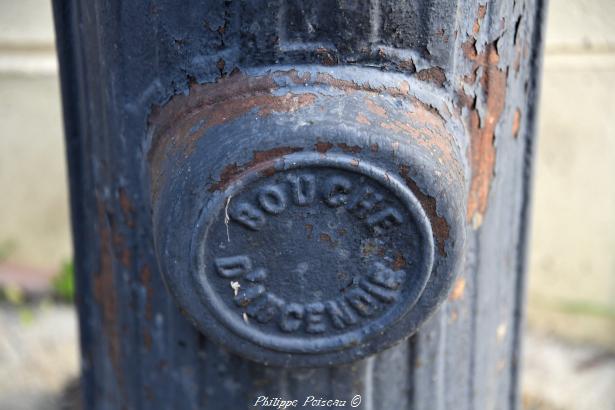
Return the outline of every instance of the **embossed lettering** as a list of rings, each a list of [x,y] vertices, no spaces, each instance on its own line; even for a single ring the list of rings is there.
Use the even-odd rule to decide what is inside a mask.
[[[279,309],[284,303],[281,299],[271,293],[267,293],[249,305],[246,310],[246,313],[261,323],[267,323],[275,317]]]
[[[267,275],[265,270],[263,268],[259,268],[249,273],[245,276],[246,280],[250,281],[251,282],[262,282],[266,279]]]
[[[350,192],[352,184],[347,178],[339,176],[334,176],[329,178],[326,182],[325,187],[324,199],[325,203],[332,207],[338,207],[344,205],[348,202],[348,195]]]
[[[372,296],[360,288],[355,288],[346,293],[346,298],[351,306],[362,316],[370,316],[376,311],[377,307],[377,303]]]
[[[337,329],[342,329],[350,325],[353,325],[357,323],[357,319],[355,315],[349,307],[344,300],[332,300],[326,302],[326,309],[333,324]]]
[[[367,218],[367,224],[373,228],[378,232],[379,231],[386,230],[394,226],[400,225],[403,221],[401,213],[395,209],[390,207],[388,207],[372,215]]]
[[[294,271],[271,272],[267,268],[276,267],[283,270],[278,264],[266,265],[271,261],[259,241],[226,241],[219,249],[241,249],[234,252],[257,252],[260,266],[252,266],[254,262],[247,256],[242,254],[214,259],[214,269],[221,278],[230,281],[233,292],[229,292],[226,284],[225,301],[242,317],[246,326],[277,326],[282,332],[305,336],[329,333],[340,334],[374,319],[404,296],[402,291],[407,272],[401,270],[391,270],[392,265],[398,268],[405,265],[392,260],[390,248],[402,243],[394,238],[390,241],[378,236],[381,232],[400,228],[409,217],[404,210],[403,201],[394,197],[395,192],[387,190],[366,176],[352,177],[349,170],[329,171],[325,175],[297,170],[259,185],[247,193],[238,195],[228,209],[232,221],[257,232],[272,222],[274,229],[281,229],[281,241],[285,238],[283,228],[293,226],[275,218],[286,218],[287,208],[294,207],[291,218],[303,215],[307,218],[319,218],[322,211],[324,223],[331,229],[330,234],[321,232],[320,239],[340,241],[353,227],[344,224],[362,224],[353,234],[364,236],[356,239],[362,255],[372,262],[367,269],[353,275],[352,283],[333,298],[321,300],[321,295],[314,294],[314,299],[298,302],[297,285],[282,278]],[[299,255],[288,260],[297,266],[297,273],[306,281],[317,280],[318,275],[308,275],[320,265],[309,266]],[[308,240],[315,222],[310,219]],[[339,281],[333,281],[322,286],[337,286]],[[279,291],[284,292],[285,299],[275,295]],[[315,209],[296,209],[313,205]],[[334,209],[322,209],[323,204]],[[255,236],[260,239],[264,230]],[[318,288],[318,284],[307,283],[311,286]],[[340,212],[346,215],[340,220]],[[264,332],[272,330],[263,328]]]
[[[292,332],[298,329],[301,325],[304,313],[304,309],[302,305],[294,303],[290,303],[283,306],[281,314],[280,327],[283,331],[288,332]]]
[[[220,276],[229,279],[236,279],[242,277],[245,281],[242,286],[237,286],[234,302],[240,307],[245,308],[245,313],[261,323],[269,323],[274,317],[279,317],[279,327],[286,332],[295,332],[305,325],[305,332],[314,334],[326,332],[328,326],[324,320],[325,311],[327,313],[333,326],[338,329],[343,329],[359,322],[355,312],[361,316],[368,317],[374,314],[379,308],[378,301],[382,303],[393,303],[399,296],[399,290],[406,276],[404,271],[393,271],[383,264],[376,262],[373,267],[358,283],[358,287],[353,288],[340,298],[323,303],[317,302],[304,305],[297,303],[287,303],[272,293],[268,292],[263,283],[267,277],[266,270],[262,268],[252,269],[252,263],[249,257],[244,255],[216,258],[215,265]]]
[[[393,291],[384,289],[371,283],[364,280],[360,282],[359,286],[364,290],[382,302],[390,303],[397,299],[397,293]]]
[[[245,202],[240,202],[236,207],[232,208],[230,213],[230,217],[243,225],[251,229],[256,231],[261,229],[264,225],[266,221],[264,213],[262,211],[250,204]]]
[[[239,256],[224,257],[216,258],[214,262],[216,266],[219,275],[225,278],[232,279],[241,276],[251,269],[252,265],[249,257],[244,255],[237,255]]]
[[[244,307],[248,305],[266,291],[263,285],[252,285],[244,288],[241,288],[237,294],[234,298],[235,303],[240,306]]]
[[[325,331],[325,324],[323,323],[323,319],[324,305],[319,302],[314,303],[306,305],[306,331],[309,333],[321,333]]]
[[[284,192],[280,186],[266,186],[259,194],[258,199],[259,203],[264,210],[269,213],[276,215],[282,212],[286,207],[286,197]]]
[[[347,208],[357,217],[362,219],[366,217],[367,213],[373,209],[375,205],[383,200],[383,196],[376,192],[370,187],[366,187],[353,201]]]
[[[405,278],[405,272],[401,270],[399,271],[394,271],[388,268],[384,265],[380,263],[375,263],[375,269],[370,271],[367,276],[371,282],[381,286],[392,290],[396,290],[400,287],[403,282]]]
[[[303,206],[310,204],[314,201],[316,189],[315,176],[310,174],[298,175],[300,176],[290,175],[287,180],[290,182],[293,201],[296,205]]]

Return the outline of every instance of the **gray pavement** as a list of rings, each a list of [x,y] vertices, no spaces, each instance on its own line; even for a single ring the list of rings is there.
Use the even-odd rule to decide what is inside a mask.
[[[74,310],[70,306],[43,304],[37,307],[0,305],[0,410],[49,410],[61,408],[62,396],[66,386],[78,375],[78,350],[76,316]]]

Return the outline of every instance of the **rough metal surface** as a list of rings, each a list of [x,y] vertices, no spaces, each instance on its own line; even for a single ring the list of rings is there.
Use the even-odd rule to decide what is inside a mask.
[[[189,95],[175,98],[151,116],[152,147],[149,160],[155,244],[161,270],[178,302],[205,334],[237,353],[265,363],[289,366],[323,365],[351,361],[383,349],[412,334],[446,296],[462,260],[465,232],[466,161],[462,153],[468,142],[460,121],[429,87],[394,73],[369,80],[373,70],[303,66],[290,70],[259,69],[263,74],[234,75],[214,85],[192,86]]]
[[[426,1],[317,2],[305,1],[92,2],[75,0],[55,3],[62,74],[78,277],[84,390],[90,408],[246,408],[261,395],[301,399],[309,395],[350,400],[357,394],[362,395],[362,409],[467,409],[514,408],[517,404],[519,337],[523,301],[525,233],[542,19],[543,1],[470,2]],[[155,251],[150,202],[158,180],[148,172],[153,161],[164,162],[174,158],[149,156],[158,150],[154,136],[157,112],[200,91],[216,99],[216,84],[224,88],[234,76],[245,76],[247,82],[264,77],[269,91],[210,111],[205,127],[223,127],[231,117],[238,122],[257,116],[273,122],[280,111],[310,109],[314,102],[310,93],[269,92],[280,85],[259,69],[274,65],[283,71],[302,66],[314,66],[297,72],[319,74],[331,90],[347,88],[370,94],[376,99],[396,99],[384,87],[393,77],[406,79],[394,88],[433,108],[446,121],[459,116],[468,142],[459,144],[463,160],[468,162],[464,228],[468,230],[463,265],[447,301],[413,338],[368,359],[334,367],[296,370],[264,366],[235,356],[203,336],[181,313],[162,280]],[[438,201],[446,192],[424,193],[429,184],[401,162],[397,173],[426,211],[442,209]],[[225,176],[232,181],[249,161],[275,148],[264,141],[262,148],[251,153],[225,149],[235,157],[237,166],[213,172],[210,188],[226,189]],[[413,142],[404,118],[388,123],[388,130]],[[341,154],[352,145],[337,139],[314,147]],[[355,123],[372,122],[381,111],[366,104],[360,118],[354,109]],[[364,80],[344,83],[339,71],[357,69],[371,74],[355,74]],[[446,234],[445,224],[432,215],[431,226],[434,233]],[[174,152],[179,156],[203,147],[181,143]],[[182,206],[197,197],[190,190],[182,196]]]

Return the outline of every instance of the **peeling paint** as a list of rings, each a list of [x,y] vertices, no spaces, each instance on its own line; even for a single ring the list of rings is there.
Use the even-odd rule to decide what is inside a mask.
[[[431,82],[435,84],[439,87],[443,87],[446,80],[446,75],[444,71],[441,67],[435,67],[425,69],[417,72],[416,76],[419,80]]]
[[[318,58],[323,65],[329,66],[333,66],[338,64],[339,62],[338,58],[335,54],[334,52],[325,48],[317,48],[315,51]]]
[[[348,153],[356,154],[362,151],[361,147],[357,145],[350,145],[343,143],[339,143],[335,145],[345,152]]]
[[[461,100],[468,110],[469,116],[467,125],[471,140],[469,156],[472,174],[467,209],[467,218],[472,222],[474,227],[478,228],[482,223],[483,216],[487,209],[488,197],[495,167],[496,154],[495,147],[495,130],[505,105],[507,75],[506,71],[498,67],[499,59],[497,48],[497,41],[485,45],[483,53],[478,53],[476,47],[476,40],[471,39],[463,44],[462,48],[467,58],[473,62],[473,77],[471,83],[477,82],[485,100],[485,112],[481,115],[476,103],[476,98],[467,95],[462,91]],[[482,68],[482,74],[480,78],[475,75]]]
[[[392,266],[394,270],[398,270],[402,269],[407,266],[407,262],[403,256],[400,252],[397,252],[394,260]]]
[[[162,162],[168,153],[173,151],[189,155],[197,141],[210,129],[236,119],[254,110],[258,116],[266,116],[276,112],[290,112],[314,103],[316,95],[305,93],[296,95],[289,93],[282,95],[276,95],[272,92],[279,87],[271,76],[251,77],[239,73],[214,83],[200,85],[192,83],[188,95],[176,95],[163,107],[154,107],[150,119],[150,126],[154,136],[149,160],[152,166],[154,184],[153,189],[155,195],[159,181],[162,176]]]
[[[117,378],[121,380],[123,376],[123,370],[121,364],[121,338],[119,318],[119,308],[117,300],[117,287],[115,283],[115,276],[113,268],[112,235],[107,220],[104,206],[100,198],[98,198],[97,205],[97,218],[99,241],[99,262],[98,271],[93,273],[93,286],[92,291],[95,301],[100,308],[101,321],[104,331],[106,341],[106,345],[114,372]]]
[[[360,124],[365,125],[369,125],[371,124],[369,120],[366,116],[361,113],[358,113],[356,117],[356,121]]]
[[[327,152],[332,148],[333,148],[333,144],[332,143],[319,141],[315,145],[314,143],[315,149],[316,151],[322,154],[326,153]]]
[[[476,19],[473,26],[473,33],[476,34],[480,31],[481,25],[484,18],[485,17],[487,8],[486,5],[479,5],[479,6]]]
[[[398,87],[392,87],[376,86],[368,82],[362,83],[358,83],[354,81],[337,78],[327,73],[318,73],[316,77],[316,82],[320,84],[324,84],[332,86],[346,92],[364,91],[389,94],[394,97],[401,97],[408,96],[410,88],[408,81],[402,81]]]
[[[406,120],[395,120],[381,121],[379,125],[384,129],[405,134],[418,144],[429,149],[434,157],[446,164],[451,168],[453,175],[463,176],[462,166],[457,159],[457,151],[449,135],[444,117],[435,109],[413,98],[414,107],[405,113]]]
[[[517,139],[520,128],[521,118],[521,113],[520,109],[516,109],[514,113],[513,119],[512,130],[512,134],[515,139],[516,137]]]
[[[382,117],[386,117],[386,110],[380,106],[378,105],[373,101],[371,99],[365,98],[365,102],[367,110],[376,115]]]
[[[452,301],[457,301],[463,298],[465,293],[466,285],[466,281],[465,277],[461,276],[455,281],[455,282],[449,296],[449,300]]]
[[[252,161],[240,166],[234,163],[228,165],[221,171],[219,181],[211,184],[208,190],[212,192],[224,189],[237,178],[240,174],[249,169],[253,169],[257,167],[266,175],[273,172],[271,164],[272,160],[276,159],[285,155],[301,151],[303,148],[293,147],[276,147],[276,148],[264,151],[254,151]]]
[[[421,204],[431,222],[432,228],[439,253],[444,256],[446,253],[446,241],[448,240],[450,232],[450,228],[445,218],[437,214],[437,204],[436,199],[425,194],[418,186],[414,180],[410,177],[408,166],[402,165],[400,168],[400,173],[407,185],[412,191]]]

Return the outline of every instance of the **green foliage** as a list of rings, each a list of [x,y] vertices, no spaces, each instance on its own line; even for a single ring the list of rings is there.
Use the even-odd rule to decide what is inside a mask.
[[[74,275],[74,266],[72,261],[63,264],[57,276],[53,280],[52,285],[55,296],[64,301],[68,302],[72,302],[74,299],[75,290]]]

